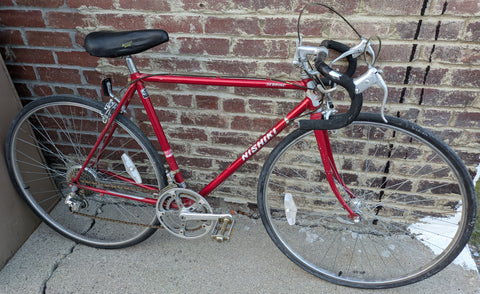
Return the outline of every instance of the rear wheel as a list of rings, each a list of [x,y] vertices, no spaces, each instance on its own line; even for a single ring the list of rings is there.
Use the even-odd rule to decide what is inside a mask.
[[[105,126],[102,121],[103,103],[80,97],[68,96],[55,96],[40,99],[30,103],[21,111],[12,124],[7,137],[6,156],[10,175],[18,191],[34,212],[47,224],[61,234],[78,242],[91,246],[103,248],[120,248],[135,244],[149,237],[155,230],[152,226],[159,223],[155,215],[155,206],[137,201],[108,195],[92,189],[79,189],[74,195],[69,184],[70,180],[77,175],[97,139]],[[79,179],[79,184],[122,194],[135,195],[135,197],[151,197],[166,184],[165,172],[158,154],[148,139],[132,122],[122,115],[118,115],[115,122],[116,128],[107,145],[101,144]],[[139,173],[143,185],[135,185],[132,177],[126,170],[122,157],[132,161]]]
[[[405,285],[427,278],[447,266],[464,248],[472,232],[476,213],[475,194],[472,181],[461,160],[447,145],[416,125],[393,117],[388,117],[389,124],[383,122],[379,115],[362,114],[351,125],[328,133],[334,160],[342,181],[356,196],[351,198],[337,178],[336,186],[348,204],[361,218],[359,223],[354,222],[333,194],[326,178],[314,131],[297,130],[284,139],[271,153],[261,173],[258,190],[258,203],[264,224],[269,235],[282,252],[303,269],[328,281],[347,286],[365,288],[387,288]]]

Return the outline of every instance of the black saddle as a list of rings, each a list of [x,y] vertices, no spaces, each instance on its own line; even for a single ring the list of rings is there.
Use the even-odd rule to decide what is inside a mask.
[[[168,41],[169,37],[167,32],[163,30],[137,30],[133,31],[125,31],[121,32],[105,31],[92,32],[86,36],[84,43],[84,47],[90,55],[98,57],[115,57],[126,56],[142,52],[153,47]]]

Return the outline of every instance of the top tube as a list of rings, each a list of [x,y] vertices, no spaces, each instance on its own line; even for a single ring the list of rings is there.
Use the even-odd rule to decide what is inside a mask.
[[[193,76],[165,74],[156,74],[154,75],[142,74],[138,73],[131,74],[132,80],[142,80],[146,82],[168,83],[183,84],[193,84],[200,85],[242,87],[260,88],[281,89],[303,90],[304,91],[308,90],[307,84],[311,79],[304,79],[300,81],[283,81],[268,79],[242,78],[231,78],[213,77]]]

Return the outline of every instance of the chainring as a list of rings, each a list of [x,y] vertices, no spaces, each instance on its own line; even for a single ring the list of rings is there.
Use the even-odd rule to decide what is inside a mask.
[[[199,238],[211,232],[214,224],[213,220],[182,220],[179,214],[183,212],[202,213],[212,214],[212,209],[206,200],[199,194],[191,190],[180,188],[171,188],[162,193],[157,201],[156,210],[157,217],[164,228],[175,236],[187,239],[192,239]]]

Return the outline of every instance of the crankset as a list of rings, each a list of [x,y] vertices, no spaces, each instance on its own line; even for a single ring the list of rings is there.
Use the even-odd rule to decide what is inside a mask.
[[[156,210],[157,217],[164,228],[171,233],[178,237],[189,239],[199,238],[213,231],[212,236],[216,241],[220,242],[229,240],[233,230],[234,221],[230,214],[213,214],[212,209],[206,200],[199,194],[191,190],[180,188],[171,188],[162,193],[157,201]]]

